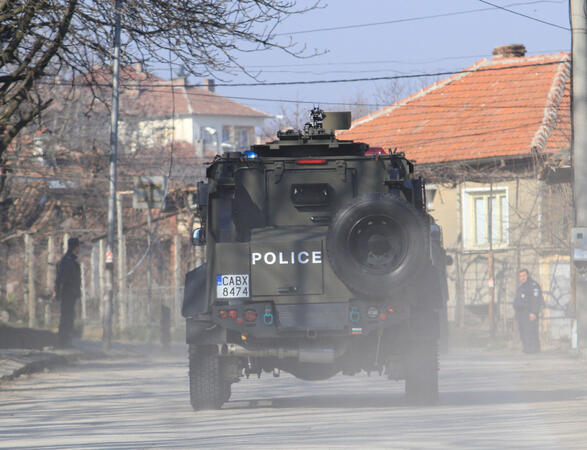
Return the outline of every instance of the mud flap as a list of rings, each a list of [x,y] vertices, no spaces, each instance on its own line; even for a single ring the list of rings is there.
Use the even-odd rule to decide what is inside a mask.
[[[205,312],[207,308],[206,295],[206,280],[207,264],[203,264],[195,269],[187,273],[185,279],[183,304],[181,312],[183,317],[189,317],[199,313]]]

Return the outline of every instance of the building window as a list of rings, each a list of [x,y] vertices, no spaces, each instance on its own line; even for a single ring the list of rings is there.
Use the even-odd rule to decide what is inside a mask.
[[[230,127],[226,126],[223,126],[222,129],[222,142],[225,143],[230,143]]]
[[[239,151],[247,150],[249,147],[249,129],[247,128],[238,128],[235,130],[236,138],[236,150]]]
[[[153,129],[153,144],[156,145],[164,146],[170,143],[173,139],[173,128],[163,125],[165,126],[160,126]]]
[[[215,127],[206,126],[202,126],[200,130],[200,135],[201,137],[203,154],[206,156],[211,156],[220,153],[220,145],[219,141],[218,132]]]
[[[492,189],[480,188],[465,189],[463,192],[463,226],[464,246],[468,249],[484,249],[489,248],[489,237],[491,234],[491,242],[493,247],[502,248],[508,246],[508,228],[509,224],[508,209],[508,192],[506,187],[496,187]]]

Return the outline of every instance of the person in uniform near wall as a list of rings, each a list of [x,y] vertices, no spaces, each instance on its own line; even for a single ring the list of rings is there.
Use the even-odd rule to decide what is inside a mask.
[[[75,303],[81,296],[81,273],[80,266],[77,260],[77,256],[79,252],[80,242],[78,238],[69,238],[67,246],[67,251],[58,263],[55,284],[55,294],[57,299],[60,303],[60,317],[58,337],[59,337],[59,347],[65,347],[70,346],[74,327],[74,317]]]
[[[519,277],[520,285],[517,290],[513,305],[523,347],[524,353],[536,353],[540,351],[539,332],[539,324],[538,317],[543,304],[542,290],[536,281],[531,278],[527,269],[523,269],[519,271]]]

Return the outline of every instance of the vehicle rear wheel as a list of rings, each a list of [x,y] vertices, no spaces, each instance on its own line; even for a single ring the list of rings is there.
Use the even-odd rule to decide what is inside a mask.
[[[190,398],[192,406],[194,410],[219,409],[222,405],[230,396],[230,383],[225,382],[222,375],[221,365],[221,361],[214,346],[200,346],[190,345],[189,354],[189,366]]]
[[[430,340],[413,341],[410,347],[410,352],[407,357],[405,391],[407,400],[410,404],[429,405],[436,403],[438,399],[438,344],[436,339],[428,339]]]
[[[372,193],[355,199],[334,217],[329,228],[326,243],[326,248],[329,261],[336,275],[353,291],[360,294],[381,297],[416,277],[428,258],[426,219],[415,207],[402,198],[386,193]]]

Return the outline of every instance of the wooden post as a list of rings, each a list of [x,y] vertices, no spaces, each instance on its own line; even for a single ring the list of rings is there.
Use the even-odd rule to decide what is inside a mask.
[[[147,326],[150,331],[149,334],[149,343],[152,339],[153,322],[152,305],[152,237],[152,220],[151,205],[149,202],[147,210],[148,215],[147,230],[147,240],[148,242],[147,259],[147,319],[148,323]]]
[[[81,320],[85,323],[87,319],[87,301],[86,286],[85,263],[82,262],[80,265],[81,273]]]
[[[179,315],[181,299],[181,287],[182,283],[181,276],[181,240],[179,235],[176,230],[176,233],[173,237],[173,264],[174,270],[173,274],[174,284],[174,297],[173,320],[176,325],[179,320]]]
[[[56,272],[56,264],[55,245],[55,241],[53,236],[49,236],[47,240],[47,260],[46,283],[46,293],[53,294]]]
[[[101,320],[103,319],[104,307],[105,283],[105,240],[101,239],[99,242],[98,259],[99,263],[98,264],[99,291],[99,315]]]
[[[7,294],[7,281],[6,276],[7,272],[7,268],[5,263],[0,263],[0,298],[6,298]],[[9,251],[9,242],[5,242],[0,245],[0,251],[2,252],[0,255],[0,261],[8,261]]]
[[[463,203],[462,182],[459,181],[457,185],[457,211],[460,227],[460,237],[455,254],[455,262],[456,284],[455,288],[456,298],[456,306],[455,317],[458,328],[464,328],[464,299],[465,295],[464,290],[464,261],[462,261],[464,253],[464,233],[463,210]]]
[[[99,298],[99,261],[98,248],[96,244],[92,245],[91,255],[90,266],[91,264],[90,273],[90,296],[94,299]]]
[[[488,222],[487,227],[489,248],[488,257],[488,284],[490,296],[488,308],[488,314],[491,338],[495,338],[495,327],[496,323],[495,318],[495,282],[494,278],[495,274],[494,269],[493,237],[493,200],[494,196],[493,189],[493,181],[490,184],[490,194],[488,202]]]
[[[117,225],[118,265],[117,279],[119,310],[119,326],[121,331],[126,328],[128,309],[127,287],[126,266],[126,238],[123,234],[123,214],[122,193],[118,192],[116,200],[117,212]]]
[[[121,330],[125,329],[128,322],[129,312],[129,302],[128,293],[127,274],[126,251],[126,236],[120,236],[118,239],[119,250],[118,251],[118,279],[119,319],[119,325]]]
[[[70,234],[68,233],[64,233],[63,237],[62,246],[62,254],[65,254],[67,250],[67,243],[70,237]]]
[[[29,319],[28,324],[30,328],[36,327],[36,316],[35,312],[36,300],[36,296],[34,280],[34,241],[31,234],[27,233],[25,236],[25,257],[27,274],[28,300],[28,309]]]

